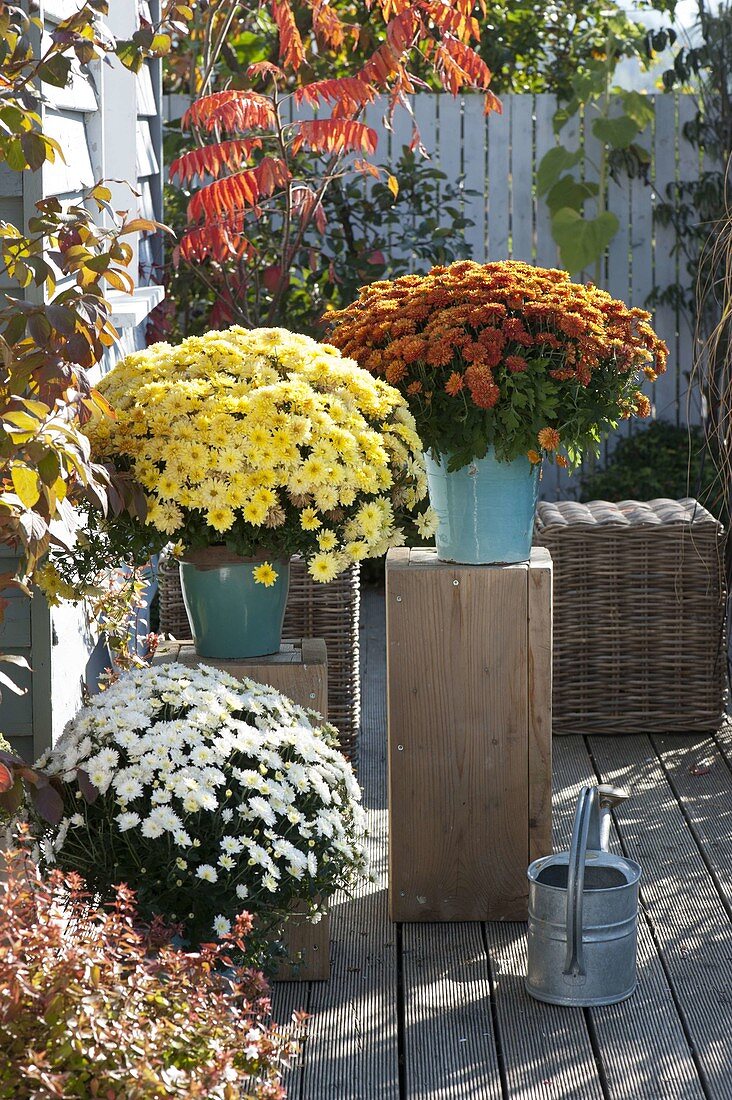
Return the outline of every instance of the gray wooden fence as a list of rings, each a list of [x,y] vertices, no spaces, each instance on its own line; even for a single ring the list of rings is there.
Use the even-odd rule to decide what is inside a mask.
[[[424,146],[438,168],[463,189],[463,209],[473,223],[465,233],[471,256],[479,261],[513,258],[546,266],[558,266],[558,252],[552,237],[548,208],[536,193],[535,176],[540,159],[556,142],[552,122],[557,100],[550,94],[503,96],[503,113],[484,116],[482,96],[473,95],[456,98],[435,92],[415,95],[412,106]],[[654,120],[637,141],[651,155],[647,179],[608,181],[607,206],[619,218],[620,230],[610,246],[603,268],[603,285],[615,296],[643,308],[654,290],[676,285],[687,288],[689,281],[684,259],[677,254],[673,229],[659,225],[653,213],[673,183],[693,178],[699,169],[699,154],[683,137],[684,124],[694,116],[695,104],[691,96],[661,94],[648,97],[654,106]],[[699,420],[700,409],[687,384],[693,356],[693,338],[689,318],[672,306],[662,305],[653,311],[656,328],[671,348],[668,370],[656,383],[645,386],[657,418],[682,423]],[[365,119],[379,134],[376,162],[393,165],[412,138],[412,119],[406,109],[397,110],[390,129],[384,125],[382,105],[369,106]],[[585,148],[584,178],[597,181],[598,142],[581,116],[562,129],[561,142],[569,148]],[[543,481],[546,496],[573,495],[579,480],[552,468]],[[181,97],[169,97],[168,118],[180,117],[185,104]],[[621,433],[633,432],[633,423],[622,425]],[[594,270],[584,276],[595,279]]]

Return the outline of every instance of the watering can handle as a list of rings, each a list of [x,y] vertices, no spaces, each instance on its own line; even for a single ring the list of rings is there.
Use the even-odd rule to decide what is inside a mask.
[[[564,974],[573,976],[584,975],[584,968],[582,934],[583,930],[583,896],[586,853],[588,849],[601,850],[599,795],[597,787],[584,786],[581,791],[575,815],[568,870],[566,927],[567,931],[567,951],[564,970]]]

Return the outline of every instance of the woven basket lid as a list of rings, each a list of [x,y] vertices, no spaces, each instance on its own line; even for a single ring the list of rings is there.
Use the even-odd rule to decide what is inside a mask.
[[[537,509],[536,526],[537,532],[570,527],[657,527],[677,525],[692,526],[711,524],[721,528],[720,524],[711,513],[693,498],[674,499],[659,498],[649,501],[628,500],[615,503],[601,500],[582,503],[572,501],[540,502]]]

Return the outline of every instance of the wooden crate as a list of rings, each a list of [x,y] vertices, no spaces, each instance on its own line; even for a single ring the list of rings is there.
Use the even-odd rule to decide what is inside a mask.
[[[551,851],[551,618],[552,562],[547,550],[533,549],[530,563],[501,566],[468,566],[438,562],[435,549],[397,549],[387,557],[387,651],[390,853],[389,901],[393,921],[526,920],[528,862]]]
[[[152,663],[177,661],[191,668],[203,664],[220,669],[237,678],[246,678],[271,686],[304,708],[312,709],[326,717],[328,695],[326,646],[322,639],[305,639],[283,646],[278,654],[245,660],[218,660],[198,657],[191,642],[162,642]],[[289,957],[301,961],[294,970],[289,964],[282,964],[274,980],[324,980],[330,977],[330,919],[327,913],[316,925],[295,916],[288,922],[286,940]]]

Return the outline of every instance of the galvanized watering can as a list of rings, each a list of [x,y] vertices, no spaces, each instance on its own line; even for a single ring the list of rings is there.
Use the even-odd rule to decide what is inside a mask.
[[[593,1006],[616,1003],[629,997],[636,988],[636,962],[638,885],[642,869],[636,862],[608,852],[611,807],[629,797],[625,791],[607,786],[593,787],[582,787],[575,816],[571,850],[538,859],[528,867],[529,891],[527,992],[539,1001],[572,1006]]]

